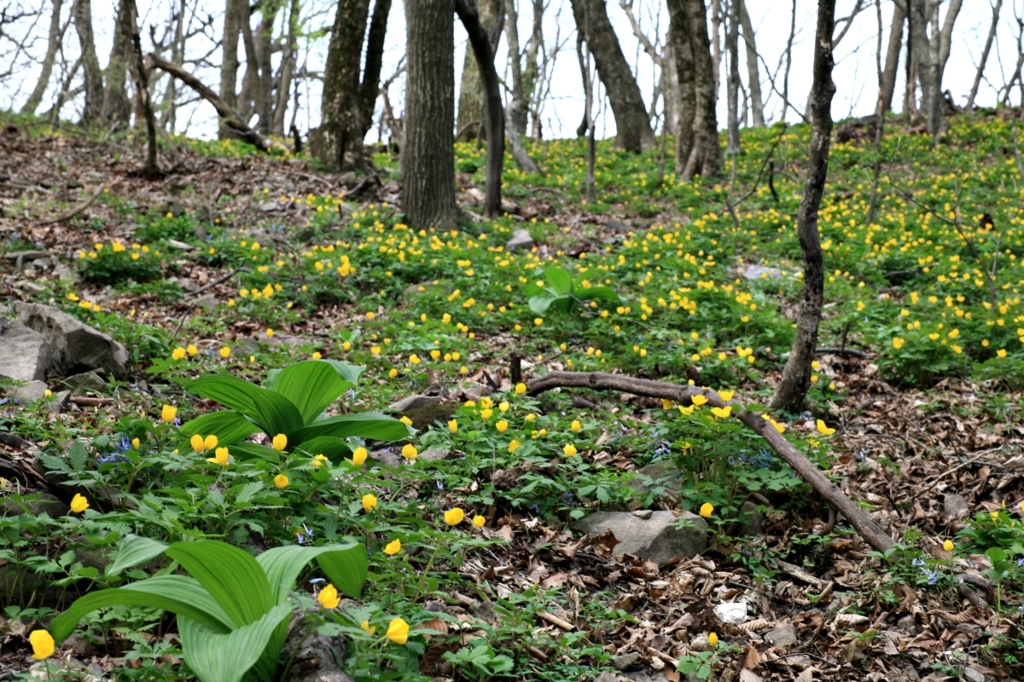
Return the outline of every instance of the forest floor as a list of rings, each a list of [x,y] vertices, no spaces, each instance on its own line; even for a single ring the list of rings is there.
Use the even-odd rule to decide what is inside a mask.
[[[866,225],[876,151],[869,130],[840,125],[820,217],[827,272],[825,317],[806,412],[772,414],[787,436],[898,542],[886,556],[873,549],[754,434],[733,419],[636,395],[572,390],[520,395],[511,375],[517,356],[526,382],[554,370],[602,371],[729,390],[745,405],[765,404],[785,362],[800,294],[800,252],[794,227],[810,130],[805,126],[747,131],[723,181],[678,184],[658,150],[634,157],[599,144],[596,199],[584,197],[584,144],[577,140],[537,143],[530,149],[545,175],[528,176],[506,163],[505,216],[450,235],[411,230],[400,222],[397,159],[377,149],[375,179],[326,175],[303,155],[260,155],[243,144],[179,140],[161,149],[162,181],[140,179],[141,147],[129,136],[106,138],[10,117],[0,133],[0,289],[3,301],[32,301],[63,309],[125,344],[132,359],[129,378],[94,387],[84,401],[57,401],[63,386],[51,381],[52,397],[0,405],[0,431],[28,441],[0,441],[0,462],[37,473],[3,482],[0,524],[0,680],[30,668],[28,633],[89,589],[118,583],[99,571],[115,539],[130,531],[163,541],[216,537],[250,549],[359,536],[370,551],[370,578],[360,600],[343,602],[338,621],[383,629],[398,614],[414,628],[407,646],[385,645],[349,626],[348,672],[358,679],[718,680],[1005,680],[1024,677],[1024,303],[1023,179],[1009,111],[951,119],[939,146],[898,119],[886,129],[875,220]],[[161,405],[175,406],[184,420],[216,407],[182,388],[189,379],[220,371],[262,384],[269,370],[313,357],[340,360],[367,368],[338,411],[378,412],[411,395],[428,394],[442,401],[410,412],[420,458],[408,464],[396,456],[402,445],[367,442],[371,459],[354,474],[347,463],[289,459],[276,468],[237,459],[221,472],[160,434]],[[55,659],[121,680],[188,679],[175,629],[150,610],[121,610],[89,617]],[[608,537],[581,538],[568,525],[593,510],[698,510],[711,503],[708,550],[661,564],[617,553]],[[474,215],[482,205],[483,150],[461,143],[456,152],[460,204]],[[545,310],[529,300],[563,276],[572,278],[577,293],[603,286],[614,292],[588,305],[564,296]],[[748,614],[740,623],[722,622],[715,606],[742,601]],[[61,513],[77,489],[95,501],[84,514]],[[505,250],[515,230],[529,230],[533,248]],[[637,476],[640,468],[671,462],[660,481]],[[454,506],[467,511],[467,522],[449,527],[441,519]],[[403,549],[393,556],[380,550],[397,538]],[[369,491],[377,498],[368,511],[359,500]],[[50,256],[11,256],[41,249]]]

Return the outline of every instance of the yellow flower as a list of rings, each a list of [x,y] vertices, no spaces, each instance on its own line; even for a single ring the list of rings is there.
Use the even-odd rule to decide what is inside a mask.
[[[472,526],[479,528],[484,526],[486,522],[486,518],[481,515],[475,515],[472,520]]]
[[[457,420],[453,419],[448,421],[448,425],[449,431],[453,434],[458,433],[458,424]]]
[[[89,507],[89,503],[85,497],[78,493],[76,493],[71,501],[70,508],[73,513],[82,513]]]
[[[710,410],[714,416],[721,418],[726,418],[730,416],[732,407],[728,404],[727,406],[720,408],[715,407]]]
[[[223,466],[227,465],[229,452],[228,448],[224,447],[220,447],[215,449],[215,457],[206,459],[209,462]]]
[[[229,346],[224,346],[219,350],[219,354],[224,358],[228,358],[231,354],[231,350]]]
[[[317,596],[317,600],[324,609],[335,609],[340,603],[340,598],[337,589],[330,583],[320,591]]]
[[[204,439],[200,434],[194,434],[190,439],[190,444],[193,450],[198,454],[202,454],[205,450]]]
[[[522,444],[517,440],[513,439],[508,446],[508,452],[512,453]],[[1024,503],[1022,503],[1022,510],[1024,510]]]
[[[534,324],[537,326],[541,326],[543,323],[543,318],[538,317],[534,319]]]
[[[816,428],[819,433],[826,436],[834,434],[836,430],[835,428],[829,428],[826,424],[822,419],[816,419]]]
[[[273,337],[274,333],[274,331],[272,328],[268,328],[267,327],[266,332],[267,337]]]
[[[272,441],[272,445],[274,449],[280,452],[284,451],[287,446],[288,440],[286,435],[279,433],[273,437]]]
[[[389,543],[383,548],[383,552],[387,555],[392,556],[398,553],[401,549],[401,543],[399,539],[395,539]]]
[[[898,337],[892,337],[892,344],[895,349],[898,350],[902,348],[905,342],[905,339]]]
[[[161,418],[164,422],[168,423],[173,422],[176,417],[177,413],[177,408],[169,405],[164,404],[161,410]]]
[[[172,352],[172,358],[175,360],[179,360],[183,359],[186,355],[186,349],[180,346],[175,348]]]
[[[138,451],[140,447],[141,443],[140,439],[136,437],[132,439],[131,443],[134,450]]]
[[[515,387],[515,394],[520,395],[527,393],[527,386],[523,383],[518,383]]]
[[[465,513],[460,507],[455,507],[443,513],[444,520],[447,525],[451,526],[455,526],[461,523],[465,517]]]
[[[198,348],[193,344],[189,344],[187,347],[187,351],[190,356],[196,356],[198,353]]]
[[[581,430],[582,428],[582,423],[577,420],[573,420],[570,426],[570,427],[573,432],[577,432]]]
[[[325,455],[321,454],[317,454],[311,461],[311,465],[315,468],[321,467],[323,463],[329,461]]]
[[[500,433],[504,433],[508,429],[509,423],[505,420],[499,420],[495,425],[496,430]]]
[[[32,658],[39,660],[44,660],[53,654],[55,650],[55,643],[51,634],[45,630],[34,630],[29,636],[29,640],[33,650]]]
[[[410,443],[402,447],[401,453],[404,458],[408,460],[414,460],[418,454],[418,449]]]
[[[409,631],[409,626],[402,618],[396,618],[391,621],[385,636],[391,641],[399,645],[404,645],[408,641]]]
[[[375,316],[375,313],[371,311],[372,312],[367,312],[366,311],[365,316],[367,320],[373,320]]]
[[[730,401],[734,395],[734,391],[719,391],[719,395],[722,400],[726,402]]]
[[[411,419],[408,417],[403,415],[400,419],[401,422],[407,426],[411,427],[413,423]]]
[[[273,480],[274,484],[276,488],[281,489],[286,488],[289,482],[289,478],[283,473],[275,476]]]
[[[707,403],[707,399],[704,395],[700,394],[695,394],[697,395],[692,396],[691,400],[694,405],[699,406],[703,405]]]
[[[393,379],[393,378],[397,377],[399,373],[397,369],[395,368],[391,368],[388,373],[388,376]]]
[[[414,365],[422,363],[421,362],[421,360],[417,354],[411,354],[409,357],[409,362]]]
[[[323,357],[319,351],[315,351],[311,356],[313,360],[319,360]]]
[[[562,449],[563,453],[566,457],[571,457],[576,455],[578,451],[574,445],[570,443],[565,445]]]
[[[371,494],[365,494],[361,500],[363,509],[367,512],[371,511],[378,505],[378,501],[375,495]]]
[[[485,421],[490,419],[493,414],[493,410],[491,409],[483,409],[481,412],[481,416]]]
[[[510,403],[507,401],[503,401],[499,403],[499,409],[501,413],[506,413],[510,408]]]
[[[714,510],[714,506],[709,502],[705,502],[700,508],[699,512],[701,517],[708,518],[712,515]]]
[[[719,640],[717,634],[711,631],[708,636],[708,641],[709,645],[713,647],[717,646]]]
[[[356,466],[361,466],[366,462],[368,455],[368,450],[364,447],[357,447],[352,453],[352,463]]]
[[[368,633],[368,634],[373,635],[375,634],[376,630],[375,626],[371,626],[368,620],[363,620],[359,627]]]
[[[954,543],[948,539],[943,542],[942,548],[947,552],[952,552],[954,548]]]
[[[216,435],[210,435],[206,436],[203,442],[204,450],[206,451],[213,450],[217,447],[218,443],[218,439]]]

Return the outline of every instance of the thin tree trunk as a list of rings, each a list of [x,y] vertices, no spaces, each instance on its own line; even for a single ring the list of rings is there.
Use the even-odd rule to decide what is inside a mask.
[[[382,66],[382,57],[385,45],[387,25],[391,7],[391,0],[376,0],[370,23],[370,27],[367,35],[365,64],[363,72],[363,77],[360,87],[360,109],[362,116],[362,123],[360,140],[364,139],[367,132],[372,128],[374,110],[380,87],[380,77]]]
[[[711,34],[710,39],[714,84],[717,99],[717,93],[719,85],[721,82],[721,71],[722,53],[720,36],[721,32],[722,17],[721,4],[722,0],[710,0],[709,10],[711,15]]]
[[[696,101],[693,50],[684,5],[685,0],[667,0],[669,14],[669,42],[675,62],[678,77],[675,164],[677,177],[681,174],[689,158],[694,146],[694,121],[696,110]]]
[[[487,30],[470,0],[455,0],[455,10],[467,33],[479,70],[479,76],[483,84],[486,96],[481,114],[487,125],[487,147],[485,216],[494,218],[502,215],[501,200],[501,190],[504,153],[504,118],[499,79],[494,64],[494,48]]]
[[[328,49],[321,105],[320,143],[312,146],[327,170],[334,172],[346,171],[361,166],[363,161],[363,129],[364,119],[360,77],[363,40],[369,9],[369,0],[342,0],[338,4]]]
[[[722,164],[722,154],[719,142],[716,114],[716,82],[714,78],[710,42],[708,36],[704,0],[682,0],[689,31],[693,60],[694,82],[693,148],[680,175],[680,180],[687,181],[698,175],[707,178],[719,177]]]
[[[539,56],[543,47],[543,15],[545,7],[544,0],[532,0],[532,24],[530,37],[527,43],[524,56],[524,65],[522,70],[523,94],[525,105],[529,109],[529,103],[535,99],[539,76]],[[540,129],[535,116],[534,129]],[[521,132],[525,137],[526,131],[525,124]],[[539,135],[535,136],[539,139]]]
[[[733,0],[738,3],[740,15],[740,25],[742,30],[745,46],[745,50],[753,127],[761,127],[765,126],[764,111],[764,105],[759,77],[758,56],[753,27],[746,5],[746,0]]]
[[[875,0],[877,31],[876,58],[876,72],[879,90],[875,113],[876,117],[875,128],[875,157],[873,168],[871,190],[868,210],[865,222],[866,227],[870,227],[875,219],[877,205],[882,156],[882,140],[884,135],[886,86],[885,74],[882,65],[882,40],[883,26],[881,6],[881,0]]]
[[[176,129],[177,93],[177,82],[175,78],[168,78],[168,82],[164,93],[163,104],[164,115],[161,124],[169,135],[173,135]],[[184,24],[184,17],[187,10],[186,0],[180,0],[175,21],[175,33],[171,51],[171,62],[180,64],[184,58],[185,47]]]
[[[969,95],[966,107],[967,111],[972,111],[991,49],[998,26],[998,22],[1002,3],[1002,0],[996,0],[993,10],[992,19],[989,32],[983,50]]]
[[[82,123],[87,126],[95,124],[101,120],[103,108],[103,75],[97,56],[91,16],[91,0],[76,0],[73,6],[74,22],[77,35],[79,40],[84,78],[84,86],[85,100],[82,117]]]
[[[584,7],[583,31],[577,31],[576,50],[584,86],[585,102],[584,120],[577,132],[578,136],[581,131],[587,136],[587,168],[585,190],[585,195],[592,200],[596,194],[594,165],[594,126],[592,117],[593,95],[593,78],[591,64],[591,53],[584,47],[588,34],[590,26],[588,9]]]
[[[895,88],[896,76],[898,69],[903,40],[904,24],[906,20],[906,12],[900,2],[895,2],[894,11],[890,29],[885,65],[883,72],[882,97],[882,110],[891,111]]]
[[[136,88],[136,96],[141,101],[147,136],[147,153],[145,165],[142,171],[143,177],[150,180],[156,180],[162,177],[157,161],[156,122],[154,112],[151,104],[148,83],[148,75],[143,58],[137,18],[138,12],[135,0],[125,0],[122,8],[125,14],[122,20],[130,36],[129,49],[129,61]]]
[[[251,24],[252,20],[252,12],[248,0],[238,0],[236,7],[239,14],[239,22],[244,50],[246,68],[242,80],[242,85],[237,105],[237,110],[241,117],[248,123],[253,113],[257,111],[256,106],[257,92],[259,88],[259,72],[260,66],[258,53]]]
[[[48,35],[47,50],[43,60],[40,75],[28,99],[21,109],[22,114],[34,114],[40,104],[51,77],[53,67],[58,49],[61,43],[61,20],[62,0],[52,0],[53,7]]]
[[[791,23],[789,35],[786,45],[785,54],[785,66],[782,97],[783,101],[783,120],[785,120],[785,113],[788,108],[793,108],[789,99],[789,80],[792,62],[792,49],[795,38],[796,24],[796,0],[792,0],[791,15]]]
[[[226,0],[225,9],[224,30],[222,40],[222,61],[220,73],[220,96],[227,106],[233,110],[237,109],[237,75],[239,66],[238,51],[238,46],[240,27],[240,12],[236,5],[245,0]],[[222,121],[219,131],[219,136],[222,140],[232,134],[232,130],[224,126]]]
[[[831,105],[836,88],[832,79],[833,57],[832,40],[835,24],[835,0],[818,0],[818,5],[813,68],[812,107],[813,111],[811,141],[807,175],[797,218],[797,231],[804,259],[804,287],[792,349],[769,407],[773,409],[799,410],[808,391],[824,298],[824,265],[818,226],[818,212],[827,177],[832,126]]]
[[[512,95],[505,113],[506,121],[506,130],[513,157],[520,169],[527,173],[538,174],[539,169],[527,153],[523,142],[527,121],[527,101],[525,95],[525,87],[520,58],[520,45],[518,33],[518,15],[515,0],[505,0],[505,31],[508,48],[512,79]]]
[[[131,13],[130,0],[120,0],[115,18],[112,46],[107,66],[104,73],[105,82],[103,108],[103,118],[105,123],[118,123],[126,126],[130,122],[132,110],[131,101],[126,91],[128,66],[132,57],[131,38],[129,17]]]
[[[728,8],[729,13],[726,36],[726,49],[728,53],[727,105],[728,113],[727,154],[737,154],[741,151],[739,114],[738,110],[739,102],[738,98],[740,79],[739,75],[738,50],[739,15],[738,0],[729,0]]]
[[[406,222],[412,229],[435,228],[442,231],[456,229],[465,219],[455,202],[454,151],[454,0],[405,0],[408,59],[405,101],[404,140],[401,156],[401,170],[403,178],[402,205]]]
[[[291,90],[291,84],[295,68],[297,43],[296,31],[299,18],[299,0],[291,0],[284,46],[278,80],[276,104],[274,108],[273,123],[272,127],[274,134],[284,137],[284,126]]]
[[[275,2],[265,2],[260,5],[261,17],[254,38],[258,60],[258,86],[255,93],[256,111],[259,116],[259,130],[265,135],[271,134],[273,125],[273,109],[274,103],[273,92],[274,86],[271,54],[273,46],[273,29],[279,5]]]
[[[462,131],[474,121],[484,122],[484,102],[487,96],[482,81],[479,63],[475,55],[475,50],[471,43],[467,43],[459,92],[457,123],[456,128]],[[489,44],[496,48],[504,18],[504,10],[502,0],[481,0],[473,3],[479,8],[479,20],[488,38]],[[463,140],[472,139],[478,131],[470,130],[463,136]]]
[[[617,37],[607,15],[605,3],[599,0],[571,0],[572,8],[578,31],[588,34],[584,30],[585,14],[589,18],[590,28],[587,44],[588,53],[593,55],[599,77],[607,94],[614,116],[616,127],[615,147],[636,153],[656,147],[656,141],[639,87],[623,54]]]

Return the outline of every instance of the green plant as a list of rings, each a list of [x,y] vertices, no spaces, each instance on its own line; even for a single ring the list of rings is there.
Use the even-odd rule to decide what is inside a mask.
[[[315,560],[333,585],[350,596],[359,597],[367,572],[367,556],[363,546],[355,542],[317,547],[286,546],[269,549],[255,558],[237,547],[213,539],[168,545],[146,538],[131,535],[125,539],[107,572],[108,576],[166,555],[187,571],[189,577],[168,572],[119,587],[89,593],[75,601],[65,612],[51,621],[50,628],[56,642],[63,642],[74,630],[82,618],[93,611],[111,606],[154,607],[177,615],[184,661],[202,682],[238,682],[251,667],[261,680],[274,680],[293,608],[287,601],[294,582],[307,564]]]
[[[469,646],[465,646],[454,652],[444,652],[443,659],[453,664],[462,676],[482,682],[498,677],[510,677],[514,667],[514,662],[510,657],[500,654],[496,654],[490,645],[485,640],[475,640]]]
[[[328,417],[323,412],[355,384],[363,368],[332,360],[310,360],[297,363],[283,369],[270,371],[265,388],[229,375],[213,374],[200,377],[186,384],[186,390],[202,397],[216,401],[229,408],[195,418],[181,427],[181,432],[187,439],[192,436],[216,436],[219,446],[230,448],[231,454],[255,456],[274,462],[280,461],[281,452],[303,451],[310,457],[322,455],[337,463],[352,453],[346,438],[353,437],[392,441],[408,437],[410,431],[404,423],[387,415],[375,413],[352,413]],[[242,440],[248,436],[261,431],[273,442],[274,448]]]
[[[561,312],[569,312],[577,305],[584,307],[598,299],[610,302],[619,302],[619,296],[610,287],[592,286],[584,279],[574,280],[570,274],[558,266],[551,266],[543,270],[544,282],[533,282],[527,288],[530,310],[539,315],[543,315],[550,309]]]

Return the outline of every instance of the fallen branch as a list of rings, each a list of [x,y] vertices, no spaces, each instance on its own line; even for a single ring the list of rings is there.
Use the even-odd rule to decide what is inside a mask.
[[[571,631],[576,628],[570,623],[556,616],[545,611],[541,610],[541,611],[536,612],[537,617],[553,625],[554,625],[567,632]]]
[[[690,401],[695,395],[703,395],[712,407],[733,406],[733,415],[764,439],[775,453],[785,461],[817,492],[847,518],[863,538],[875,549],[884,552],[896,544],[887,533],[835,485],[760,413],[747,410],[737,400],[723,401],[716,391],[698,387],[603,373],[592,373],[555,371],[530,381],[527,388],[530,396],[556,388],[569,387],[619,391],[643,396],[673,400],[680,403]]]
[[[56,218],[46,221],[40,223],[40,225],[46,225],[53,224],[65,221],[75,216],[83,211],[93,204],[96,200],[103,192],[105,187],[102,183],[93,194],[83,203],[74,209]]]

